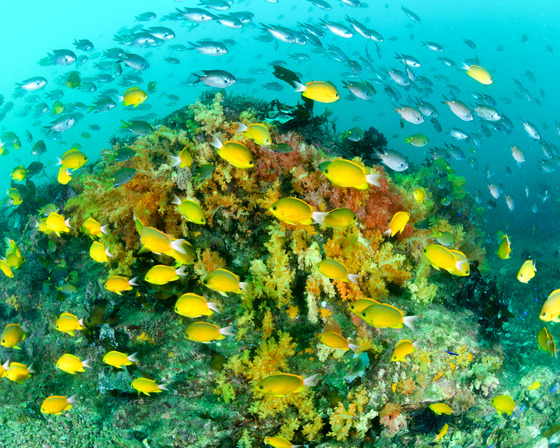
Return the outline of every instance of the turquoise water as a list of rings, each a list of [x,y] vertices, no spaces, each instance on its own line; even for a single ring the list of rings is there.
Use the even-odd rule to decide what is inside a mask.
[[[517,360],[521,369],[530,370],[535,362],[550,368],[546,378],[558,381],[556,357],[535,361],[536,335],[542,324],[535,316],[542,303],[556,286],[558,255],[557,247],[559,133],[556,123],[560,101],[557,76],[560,71],[560,3],[541,0],[532,2],[466,2],[410,1],[403,5],[419,15],[423,23],[414,23],[401,9],[401,3],[371,1],[357,9],[331,0],[332,10],[325,11],[307,1],[232,1],[230,12],[251,11],[255,17],[240,29],[231,29],[214,22],[195,24],[184,20],[161,20],[177,8],[198,7],[197,1],[101,1],[85,6],[65,0],[56,2],[56,7],[46,2],[9,3],[0,7],[4,19],[2,53],[5,67],[0,81],[0,92],[5,99],[0,111],[7,111],[0,123],[0,141],[7,132],[15,132],[21,141],[21,149],[9,148],[9,154],[0,156],[0,192],[10,189],[10,173],[15,166],[41,161],[46,171],[32,179],[38,184],[56,181],[57,159],[77,142],[93,164],[115,135],[126,135],[120,128],[122,119],[153,121],[197,100],[203,92],[214,89],[201,84],[192,85],[193,73],[215,69],[227,70],[239,80],[225,92],[293,105],[301,98],[292,88],[272,75],[271,61],[286,61],[286,67],[298,73],[304,83],[314,80],[334,82],[342,99],[330,105],[315,103],[315,115],[329,109],[338,133],[356,126],[367,130],[371,125],[387,137],[387,147],[405,154],[412,170],[430,156],[430,149],[456,144],[466,156],[463,161],[447,157],[455,173],[466,178],[466,190],[478,196],[484,211],[483,230],[489,270],[510,298],[515,322],[502,342],[512,352],[515,342],[531,340],[531,356]],[[80,112],[84,116],[67,132],[46,134],[45,127],[57,118],[50,111],[40,117],[34,117],[33,107],[44,100],[52,109],[53,100],[46,98],[46,93],[62,88],[62,103],[92,104],[103,90],[116,89],[121,96],[132,85],[147,90],[149,82],[156,82],[156,89],[138,109],[124,106],[112,95],[117,104],[113,110],[101,113]],[[295,30],[302,21],[319,26],[320,19],[347,24],[346,15],[383,35],[383,42],[375,43],[358,35],[346,40],[323,28],[322,48],[309,43],[300,46],[277,41],[260,28],[264,25],[281,25]],[[476,106],[475,92],[492,96],[499,112],[509,118],[514,126],[509,133],[478,117],[468,123],[460,120],[442,103],[443,95]],[[151,64],[143,73],[121,64],[123,74],[107,84],[93,78],[110,71],[94,67],[105,59],[102,52],[114,46],[142,56]],[[170,27],[177,37],[154,47],[124,46],[115,41],[113,35],[139,25]],[[435,105],[443,132],[438,133],[427,118],[420,126],[400,121],[393,104],[413,107],[417,98]],[[400,87],[387,76],[388,69],[404,70],[404,65],[394,57],[396,53],[412,56],[422,64],[412,72],[431,81],[432,88]],[[169,47],[206,39],[230,41],[228,55],[216,57],[202,55],[192,50],[178,51]],[[37,62],[55,49],[69,49],[90,58],[81,66],[40,66]],[[493,85],[480,84],[461,69],[448,67],[437,58],[444,55],[459,65],[476,57],[493,78]],[[529,285],[510,285],[519,265],[529,257],[536,259],[537,275]],[[59,78],[72,70],[78,70],[83,80],[92,80],[97,86],[96,93],[61,86]],[[343,81],[371,81],[377,92],[370,101],[359,100],[343,87]],[[49,82],[43,89],[13,98],[17,83],[35,76],[44,76]],[[506,268],[496,257],[498,231],[509,234],[514,250]],[[332,44],[363,66],[359,75],[324,52]],[[405,144],[404,137],[420,133],[429,137],[429,145],[419,148]],[[90,39],[96,48],[86,53],[73,48],[73,39]],[[542,140],[533,140],[522,127],[523,119],[536,125]],[[38,139],[45,139],[48,152],[35,157],[30,151]],[[467,141],[455,141],[448,133],[453,126],[471,135]],[[518,166],[511,153],[512,145],[520,146],[527,161]],[[152,10],[158,17],[150,22],[135,22],[134,16]],[[493,201],[487,184],[503,185],[501,196]],[[441,44],[446,51],[437,53],[422,45],[423,40]],[[396,104],[383,89],[388,86],[401,96]],[[140,76],[139,82],[119,83],[126,75]],[[376,73],[367,70],[360,58],[368,58]],[[506,194],[516,201],[512,211],[506,204]],[[279,91],[266,88],[265,83],[279,83]],[[542,142],[548,143],[550,159],[542,152]],[[306,60],[296,61],[293,56],[296,52],[307,56]],[[464,38],[475,42],[475,50],[464,43]],[[474,133],[481,139],[479,148],[473,143]],[[179,64],[165,62],[167,57],[178,58]],[[551,172],[542,171],[543,160]],[[8,101],[14,104],[11,110],[6,109]],[[6,217],[11,208],[3,208]]]

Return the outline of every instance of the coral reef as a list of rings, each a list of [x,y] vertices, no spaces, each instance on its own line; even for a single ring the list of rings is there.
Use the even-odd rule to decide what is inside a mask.
[[[41,217],[33,211],[19,241],[25,261],[13,278],[2,278],[0,315],[7,321],[25,323],[30,331],[17,354],[2,348],[2,357],[29,364],[40,359],[36,374],[21,384],[2,382],[6,402],[15,402],[12,418],[1,417],[11,434],[0,434],[0,443],[8,446],[19,437],[38,446],[56,439],[61,447],[76,445],[61,436],[61,427],[47,423],[38,410],[45,396],[79,394],[75,407],[59,417],[64,427],[80,427],[80,437],[91,446],[226,447],[260,446],[267,435],[278,434],[296,443],[317,446],[409,446],[430,443],[443,425],[427,409],[430,403],[445,402],[453,408],[449,438],[480,445],[490,440],[510,440],[508,434],[471,431],[470,410],[477,406],[492,414],[489,396],[513,386],[501,377],[504,356],[498,345],[477,343],[478,338],[490,341],[507,325],[505,312],[488,327],[488,308],[483,305],[489,294],[506,306],[494,291],[475,296],[473,288],[492,289],[492,284],[474,266],[486,262],[477,223],[480,214],[460,178],[429,162],[408,174],[394,175],[364,156],[364,147],[382,148],[387,140],[372,127],[361,145],[337,148],[338,154],[364,166],[367,173],[380,173],[379,185],[360,190],[335,186],[323,175],[320,165],[336,157],[326,149],[335,138],[322,119],[268,126],[273,142],[289,145],[290,152],[276,152],[236,132],[237,122],[263,122],[273,107],[246,97],[228,97],[219,93],[205,97],[159,122],[152,134],[126,142],[135,154],[129,161],[115,162],[112,155],[123,146],[119,140],[100,159],[74,175],[68,186],[46,187],[74,230],[61,236],[38,234],[34,225]],[[232,326],[235,335],[205,345],[185,339],[184,332],[193,320],[174,313],[175,299],[185,292],[200,294],[220,309],[206,319],[220,328]],[[346,206],[355,212],[358,221],[346,228],[286,224],[267,211],[278,199],[297,196],[321,213]],[[465,279],[433,270],[421,252],[431,241],[429,228],[454,233],[454,247],[468,255],[473,274]],[[366,298],[391,304],[409,315],[421,315],[415,329],[373,328],[350,311],[350,304]],[[174,238],[185,238],[194,248],[189,260],[143,251],[139,236],[139,221]],[[283,396],[265,395],[255,387],[264,377],[285,372],[305,378],[319,374],[318,384]],[[105,264],[96,263],[87,256],[92,240],[77,230],[90,216],[110,229],[100,239],[114,256]],[[208,143],[213,138],[245,144],[257,163],[254,169],[239,169],[229,163]],[[203,277],[218,268],[229,270],[249,285],[237,294],[222,295],[204,286]],[[144,281],[146,272],[156,263],[175,267],[185,263],[185,277],[160,287]],[[94,360],[92,368],[74,376],[56,369],[56,360],[65,352]],[[324,258],[335,259],[360,278],[356,283],[325,277],[316,267]],[[84,318],[85,329],[73,337],[56,331],[53,324],[63,311]],[[140,375],[167,384],[168,391],[139,397],[129,383]],[[104,365],[101,360],[110,349],[136,354],[140,361],[121,370]],[[337,332],[359,347],[357,354],[323,345],[317,337],[323,331]],[[203,211],[206,224],[193,223],[173,202],[174,196],[195,202]],[[105,280],[114,275],[137,278],[135,287],[120,296],[104,288]],[[412,216],[402,233],[391,238],[384,235],[395,212],[408,211]],[[402,362],[391,362],[391,353],[399,339],[414,340],[416,350]],[[133,167],[137,173],[126,183],[112,187],[111,178],[122,167]],[[192,156],[191,167],[173,166],[173,158],[185,148]],[[28,202],[31,211],[51,202],[38,192]],[[425,203],[417,203],[412,193],[421,186],[429,192]],[[19,229],[8,224],[1,229],[13,239]],[[66,294],[55,290],[69,284],[77,290]],[[201,175],[203,166],[212,165],[211,175]],[[452,205],[442,205],[441,200],[451,194]]]

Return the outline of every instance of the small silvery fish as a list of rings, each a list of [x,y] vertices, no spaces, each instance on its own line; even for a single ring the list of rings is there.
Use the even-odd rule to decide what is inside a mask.
[[[203,82],[205,85],[210,87],[225,88],[235,84],[236,80],[235,76],[230,73],[226,71],[220,70],[202,70],[203,75],[198,75],[193,73],[193,75],[197,77],[196,81],[193,83]]]

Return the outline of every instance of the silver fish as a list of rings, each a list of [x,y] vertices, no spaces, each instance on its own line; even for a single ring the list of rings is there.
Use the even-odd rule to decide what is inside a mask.
[[[400,172],[406,170],[408,167],[408,163],[405,157],[400,153],[396,151],[388,150],[383,151],[385,152],[378,152],[377,154],[380,159],[382,163],[392,170]]]
[[[224,88],[228,87],[235,84],[236,80],[235,76],[227,71],[219,70],[202,70],[203,75],[198,75],[194,73],[192,74],[198,78],[194,83],[202,82],[206,85],[211,87]]]

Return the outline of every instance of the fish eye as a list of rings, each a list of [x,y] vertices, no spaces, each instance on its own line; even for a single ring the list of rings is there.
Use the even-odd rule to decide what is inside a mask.
[[[278,207],[274,206],[273,205],[272,210],[276,211],[278,209],[276,208]]]
[[[253,165],[253,161],[251,161],[253,160],[249,161],[249,165]]]
[[[265,387],[263,385],[259,385],[258,387],[259,389],[263,389]]]

